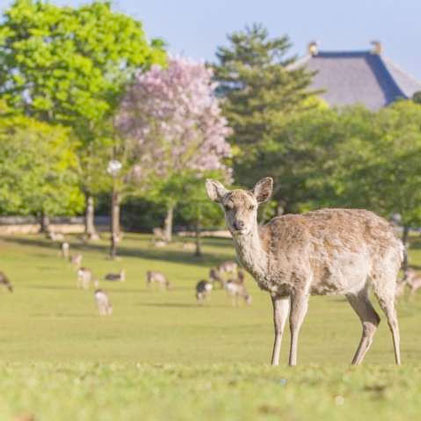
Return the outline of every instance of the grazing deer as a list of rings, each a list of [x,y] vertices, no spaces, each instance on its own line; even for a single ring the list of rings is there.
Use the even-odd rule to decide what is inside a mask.
[[[170,283],[165,276],[165,275],[160,272],[156,271],[147,271],[146,276],[146,282],[148,287],[150,287],[152,283],[155,283],[159,285],[163,288],[170,289]]]
[[[222,206],[228,227],[232,235],[238,259],[242,265],[254,278],[260,288],[269,292],[272,297],[275,332],[272,360],[272,365],[278,365],[282,337],[286,320],[289,314],[291,337],[289,364],[293,367],[297,362],[297,349],[299,332],[307,310],[309,295],[341,294],[345,296],[361,321],[363,330],[361,340],[351,364],[360,365],[370,347],[380,319],[369,299],[369,286],[373,287],[375,295],[386,316],[392,336],[396,363],[401,364],[398,322],[395,307],[396,278],[403,259],[403,243],[397,239],[391,226],[382,218],[369,211],[353,209],[324,209],[300,215],[293,214],[276,217],[260,228],[257,222],[257,206],[268,200],[272,194],[273,182],[271,178],[264,178],[258,182],[252,190],[227,190],[219,181],[207,180],[206,187],[209,198]]]
[[[209,296],[211,291],[212,291],[213,287],[212,283],[206,280],[202,280],[197,283],[195,290],[196,290],[196,298],[199,303],[203,303]]]
[[[410,296],[412,297],[415,293],[417,290],[421,288],[421,275],[419,275],[416,271],[412,269],[408,269],[405,274],[404,278],[407,285],[409,286],[410,290]]]
[[[121,269],[119,273],[109,273],[105,275],[104,280],[109,281],[114,281],[121,282],[125,281],[126,277],[125,276],[125,270],[123,269]]]
[[[239,300],[243,298],[247,305],[251,305],[252,299],[248,292],[243,283],[240,283],[236,280],[228,280],[225,284],[225,288],[229,296],[231,296],[233,306],[238,306],[239,304]]]
[[[7,277],[3,272],[0,272],[0,285],[1,285],[6,288],[12,293],[13,291],[13,287],[10,281]]]
[[[222,275],[223,274],[236,274],[238,269],[238,265],[236,262],[232,261],[228,261],[221,263],[217,268],[218,272]]]
[[[78,269],[77,274],[77,288],[81,288],[86,290],[90,288],[91,283],[93,283],[95,287],[98,286],[98,280],[94,279],[93,273],[90,269],[83,267],[82,267]]]
[[[70,259],[70,262],[75,269],[79,269],[81,267],[83,258],[82,254],[78,253],[80,254],[73,255],[75,256],[70,256],[69,261]]]
[[[70,246],[68,242],[63,242],[61,245],[61,257],[62,257],[67,260],[69,259],[69,256]]]
[[[222,278],[219,272],[216,268],[212,268],[209,272],[209,279],[213,286],[214,285],[217,283],[219,284],[221,289],[224,288],[225,282]]]
[[[109,300],[108,294],[104,291],[101,289],[96,289],[94,293],[94,295],[97,306],[99,313],[101,316],[110,315],[112,314],[112,306]]]
[[[243,271],[239,269],[237,273],[237,278],[228,280],[225,284],[225,288],[229,296],[231,296],[233,305],[238,306],[239,302],[241,298],[247,303],[245,304],[251,305],[252,299],[245,286],[245,275]]]

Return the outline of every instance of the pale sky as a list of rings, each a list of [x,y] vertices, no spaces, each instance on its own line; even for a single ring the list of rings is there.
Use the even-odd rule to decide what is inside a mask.
[[[208,1],[188,0],[161,1],[157,0],[117,0],[114,7],[143,21],[148,37],[161,37],[168,43],[170,52],[198,59],[213,61],[216,47],[226,42],[226,34],[255,22],[263,23],[269,30],[271,35],[288,34],[293,42],[292,52],[300,55],[305,53],[307,43],[312,40],[318,40],[321,50],[338,50],[369,49],[371,40],[380,40],[384,47],[384,54],[405,70],[421,80],[421,0],[287,0],[214,0]],[[80,0],[54,0],[53,3],[75,5],[84,2]],[[12,0],[0,0],[2,11]]]

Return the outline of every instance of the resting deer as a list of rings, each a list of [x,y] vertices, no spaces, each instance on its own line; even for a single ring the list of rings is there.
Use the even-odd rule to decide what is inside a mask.
[[[109,300],[108,294],[104,291],[100,289],[96,289],[98,290],[95,290],[94,295],[98,310],[100,315],[102,316],[107,315],[111,315],[112,313],[112,306]]]
[[[156,271],[147,271],[146,276],[146,282],[148,287],[150,287],[152,283],[156,283],[162,287],[163,288],[170,289],[170,283],[165,276],[165,275],[160,272]]]
[[[123,269],[121,269],[119,273],[109,273],[105,275],[104,280],[108,281],[112,281],[121,282],[125,281],[125,270]]]
[[[299,332],[307,310],[309,295],[341,294],[345,296],[360,319],[363,327],[362,337],[351,364],[357,365],[362,362],[371,344],[380,319],[369,299],[369,286],[373,287],[375,295],[386,316],[392,336],[396,363],[401,364],[398,322],[395,307],[395,295],[397,275],[403,259],[403,245],[396,237],[388,222],[369,211],[353,209],[324,209],[300,215],[286,215],[274,218],[266,225],[259,227],[257,220],[257,206],[268,200],[272,194],[273,182],[271,178],[264,178],[258,182],[252,190],[227,190],[219,181],[207,180],[206,187],[209,198],[222,206],[228,227],[232,235],[238,259],[242,265],[254,278],[260,288],[269,292],[272,298],[275,330],[275,338],[272,356],[272,365],[278,365],[282,337],[286,320],[289,314],[291,337],[289,364],[293,367],[297,362],[297,348]]]
[[[203,303],[209,296],[211,291],[212,291],[213,287],[212,283],[206,280],[202,280],[197,283],[195,290],[196,288],[196,298],[199,303]]]
[[[9,292],[13,292],[13,287],[10,281],[7,277],[3,272],[0,272],[0,284],[9,290]]]

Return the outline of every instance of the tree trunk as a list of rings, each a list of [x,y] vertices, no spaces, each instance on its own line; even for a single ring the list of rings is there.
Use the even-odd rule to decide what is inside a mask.
[[[40,218],[40,232],[43,233],[48,233],[50,224],[50,221],[49,216],[42,212]]]
[[[112,194],[111,215],[111,235],[110,254],[110,258],[113,259],[117,256],[117,244],[120,238],[120,195],[114,185]]]
[[[94,222],[94,198],[89,192],[86,196],[86,201],[85,224],[85,233],[87,240],[98,240],[99,236],[96,230]]]
[[[403,226],[402,241],[402,242],[404,246],[404,257],[402,265],[402,268],[404,272],[404,277],[406,277],[406,273],[409,267],[408,251],[409,249],[409,235],[410,227],[405,225]]]
[[[174,204],[171,204],[167,206],[167,212],[164,223],[164,231],[165,241],[170,242],[172,241],[173,220],[174,206]]]
[[[196,246],[194,255],[197,257],[201,257],[202,256],[201,243],[200,226],[200,222],[201,221],[197,220],[195,226],[195,246]]]

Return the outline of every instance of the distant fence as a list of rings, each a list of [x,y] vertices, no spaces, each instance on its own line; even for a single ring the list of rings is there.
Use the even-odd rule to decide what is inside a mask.
[[[0,216],[0,235],[19,234],[37,234],[40,230],[40,222],[38,218],[31,216]],[[52,231],[65,234],[79,234],[84,232],[84,217],[49,217],[49,225]],[[111,219],[107,216],[98,216],[94,218],[96,227],[99,231],[107,230]]]

